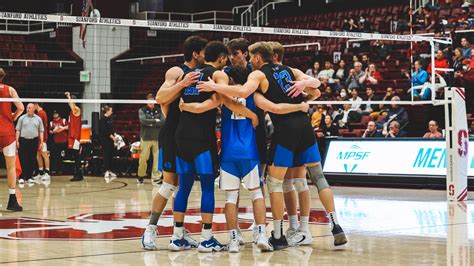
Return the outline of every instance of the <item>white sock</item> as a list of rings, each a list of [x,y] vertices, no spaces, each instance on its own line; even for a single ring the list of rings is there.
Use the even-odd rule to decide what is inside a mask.
[[[298,215],[289,215],[289,224],[291,229],[297,229],[298,227]]]
[[[300,219],[300,224],[299,229],[303,231],[308,231],[309,217],[310,216],[301,216]]]
[[[11,195],[15,195],[16,193],[16,189],[10,189],[9,187],[9,194]]]
[[[334,226],[338,224],[338,221],[337,216],[335,212],[330,212],[329,215],[329,217],[331,225],[331,230],[333,230]]]
[[[182,237],[183,239],[184,233],[184,227],[178,227],[174,226],[173,234],[176,236],[181,239]]]
[[[230,230],[229,235],[230,233],[230,240],[237,239],[238,231],[238,229],[234,229]]]
[[[202,234],[201,232],[202,238],[203,238],[207,240],[211,238],[212,236],[212,229],[206,229],[202,228]]]
[[[274,225],[274,235],[275,239],[280,239],[282,235],[283,227],[283,221],[281,220],[275,220],[273,221]]]
[[[262,225],[257,225],[257,229],[259,234],[265,236],[266,236],[266,225],[264,224],[260,224]]]

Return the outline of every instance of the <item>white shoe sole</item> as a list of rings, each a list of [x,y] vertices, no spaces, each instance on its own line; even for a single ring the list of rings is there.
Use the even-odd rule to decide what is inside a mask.
[[[198,252],[204,253],[219,252],[224,250],[224,248],[222,248],[218,249],[213,247],[209,248],[207,248],[203,246],[202,247],[201,245],[197,248]]]
[[[142,247],[143,249],[148,250],[156,250],[156,246],[153,244],[146,244],[143,242],[144,236],[142,236],[142,242],[141,240]]]
[[[173,244],[170,244],[168,248],[171,251],[182,251],[191,249],[190,245],[189,247],[180,247]]]
[[[268,252],[273,251],[273,249],[269,244],[264,242],[259,242],[261,243],[257,243],[257,247],[263,252]]]

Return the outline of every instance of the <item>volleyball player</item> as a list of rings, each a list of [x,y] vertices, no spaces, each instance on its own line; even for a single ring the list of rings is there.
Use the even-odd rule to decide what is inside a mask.
[[[70,92],[64,92],[69,101],[68,103],[71,110],[70,112],[68,124],[64,130],[68,130],[68,148],[72,157],[74,161],[74,177],[69,181],[74,182],[81,181],[84,179],[83,174],[81,170],[80,147],[80,140],[82,125],[82,117],[81,110],[78,106],[73,100],[78,98],[75,96],[70,94]]]

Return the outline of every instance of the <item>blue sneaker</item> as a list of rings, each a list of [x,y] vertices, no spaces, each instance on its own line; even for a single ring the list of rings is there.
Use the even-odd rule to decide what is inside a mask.
[[[207,252],[205,253],[213,252],[217,252],[221,251],[225,249],[225,246],[220,243],[213,235],[210,239],[203,239],[202,237],[198,248],[199,253],[200,252]]]
[[[191,245],[189,243],[186,239],[177,237],[178,236],[173,235],[171,239],[170,238],[169,250],[174,251],[180,251],[187,250],[191,249]]]

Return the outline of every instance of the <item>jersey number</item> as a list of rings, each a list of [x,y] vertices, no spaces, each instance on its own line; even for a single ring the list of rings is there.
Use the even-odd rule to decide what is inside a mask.
[[[234,120],[243,120],[247,118],[245,117],[240,115],[240,114],[233,112],[232,111],[231,119]],[[233,98],[237,100],[235,101],[237,101],[245,107],[246,105],[246,99],[244,98],[239,98],[235,97]]]
[[[288,71],[286,70],[281,70],[283,71],[273,73],[273,76],[276,80],[281,89],[286,93],[286,92],[291,86],[290,81],[291,83],[292,79]]]
[[[184,95],[199,95],[199,90],[195,87],[197,86],[197,82],[193,84],[185,89],[184,90]],[[204,74],[201,71],[198,81],[201,81],[203,77]]]

